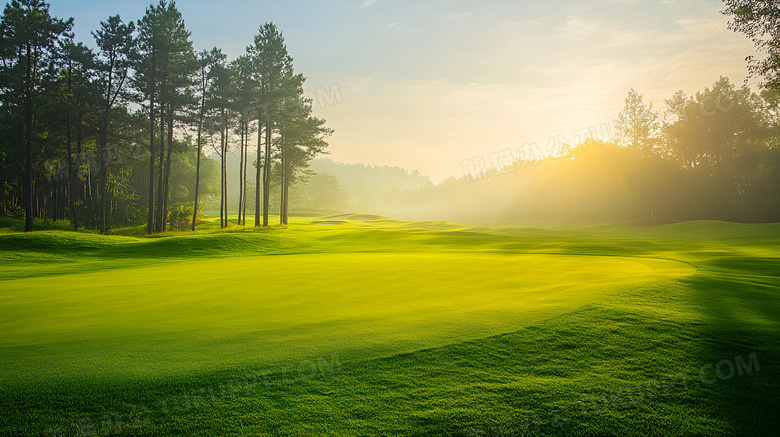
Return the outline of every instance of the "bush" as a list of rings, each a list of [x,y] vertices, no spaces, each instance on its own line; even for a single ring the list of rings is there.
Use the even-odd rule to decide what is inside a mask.
[[[68,220],[59,220],[55,221],[48,218],[34,218],[33,231],[64,230],[72,230],[72,223]],[[7,228],[13,231],[19,232],[23,232],[25,227],[25,222],[24,218],[0,217],[0,228]]]
[[[0,216],[11,218],[20,219],[24,219],[25,215],[24,209],[20,206],[14,203],[9,201],[4,201],[0,206]]]
[[[187,203],[174,203],[170,208],[168,214],[168,219],[171,230],[180,230],[190,224],[193,216],[193,206]]]

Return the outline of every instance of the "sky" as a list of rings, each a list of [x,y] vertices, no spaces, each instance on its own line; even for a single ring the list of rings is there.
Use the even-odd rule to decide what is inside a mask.
[[[722,75],[741,86],[747,73],[745,58],[755,53],[751,41],[727,28],[728,18],[720,14],[724,4],[718,0],[509,0],[330,0],[306,1],[178,0],[179,6],[197,51],[219,46],[232,60],[244,53],[262,23],[272,20],[284,34],[296,70],[307,77],[306,89],[315,100],[316,112],[335,132],[329,139],[330,158],[338,161],[400,166],[430,175],[434,182],[464,174],[464,164],[481,157],[487,162],[498,151],[509,149],[515,156],[535,143],[545,151],[552,138],[573,143],[591,126],[608,138],[613,130],[601,126],[615,120],[630,89],[634,88],[658,109],[678,90],[691,94],[713,84]],[[60,18],[75,17],[76,39],[94,46],[91,34],[107,16],[118,14],[126,21],[140,19],[149,3],[130,0],[52,0],[51,13]]]

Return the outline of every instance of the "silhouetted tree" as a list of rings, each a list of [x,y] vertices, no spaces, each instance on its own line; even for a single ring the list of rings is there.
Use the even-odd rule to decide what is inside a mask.
[[[693,169],[705,169],[708,173],[717,170],[723,172],[726,166],[731,165],[733,159],[753,147],[760,146],[759,140],[765,138],[768,133],[763,125],[761,111],[761,103],[758,97],[745,87],[738,89],[726,78],[722,78],[711,87],[706,89],[689,98],[684,98],[679,92],[667,102],[670,106],[674,106],[677,118],[665,128],[668,148],[672,155],[685,167]]]
[[[625,107],[620,113],[616,121],[616,127],[619,141],[623,146],[630,147],[639,150],[646,156],[650,154],[656,146],[656,141],[660,124],[657,113],[652,108],[652,102],[649,106],[644,104],[642,95],[632,88],[629,93],[625,101]]]

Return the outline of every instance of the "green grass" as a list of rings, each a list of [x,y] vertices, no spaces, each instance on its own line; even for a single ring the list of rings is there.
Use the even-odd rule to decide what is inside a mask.
[[[772,435],[779,426],[780,316],[780,226],[695,222],[649,228],[529,224],[467,226],[446,222],[402,222],[371,215],[347,214],[323,218],[294,218],[289,227],[251,228],[204,223],[196,233],[174,232],[147,238],[141,229],[121,229],[108,236],[58,231],[0,233],[0,431],[4,435],[107,435],[459,435],[597,435]],[[750,360],[751,353],[760,366],[727,379],[713,373]]]

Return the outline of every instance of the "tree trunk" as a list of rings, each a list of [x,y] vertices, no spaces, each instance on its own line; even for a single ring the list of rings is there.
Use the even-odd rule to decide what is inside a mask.
[[[284,223],[286,226],[288,223],[289,201],[289,194],[290,182],[289,178],[291,170],[292,169],[288,169],[288,177],[286,180],[284,198],[285,196]]]
[[[59,166],[60,164],[58,159],[55,165],[54,186],[51,194],[52,200],[52,221],[58,221],[59,197],[59,193],[60,183],[59,185],[60,171]]]
[[[67,183],[63,184],[61,188],[62,193],[61,202],[61,207],[60,218],[63,220],[67,220],[68,216],[69,202],[68,204],[69,186],[69,179]]]
[[[280,151],[279,155],[280,159],[280,184],[279,188],[280,198],[280,209],[279,213],[280,225],[284,225],[284,212],[285,200],[284,196],[286,180],[285,153],[285,146],[282,139],[280,143]]]
[[[109,114],[110,108],[107,103],[104,114],[100,136],[100,159],[101,163],[100,186],[101,205],[100,210],[100,233],[105,235],[106,229],[106,198],[107,176],[107,163],[108,159],[107,142],[107,137]]]
[[[93,196],[92,175],[92,169],[90,165],[90,161],[87,164],[87,181],[86,194],[90,203],[93,201]]]
[[[32,49],[29,43],[26,47],[26,80],[25,99],[26,121],[26,161],[25,172],[26,176],[25,181],[25,196],[24,200],[25,206],[25,232],[29,232],[33,230],[33,169],[32,165],[33,157],[33,98],[32,94],[33,90],[32,81],[32,67],[31,63],[32,59]]]
[[[224,197],[225,219],[225,228],[227,228],[229,224],[228,201],[228,185],[227,162],[228,149],[229,133],[229,129],[227,121],[227,117],[224,120],[224,129],[225,133],[224,138],[223,160],[224,180]]]
[[[159,120],[160,122],[160,153],[158,174],[159,176],[158,180],[157,217],[157,224],[156,226],[157,232],[163,232],[164,227],[163,223],[167,216],[167,211],[163,210],[164,178],[165,144],[165,120],[164,116],[165,112],[165,107],[161,99]],[[163,84],[163,95],[166,87]]]
[[[286,225],[288,224],[289,189],[291,172],[291,167],[289,161],[289,156],[283,155],[282,171],[283,175],[282,188],[281,197],[282,195],[281,218],[281,224]]]
[[[244,184],[244,177],[243,172],[245,155],[244,157],[244,123],[242,118],[240,121],[241,125],[240,138],[240,151],[239,174],[239,194],[238,217],[238,225],[242,225],[242,209],[244,198],[243,200]]]
[[[225,214],[224,207],[224,170],[222,166],[222,161],[220,164],[220,173],[221,177],[220,182],[220,229],[224,228],[224,212]],[[223,151],[222,142],[222,138],[220,138],[220,153],[224,152]],[[224,156],[222,158],[224,161]]]
[[[82,156],[83,130],[83,113],[79,112],[77,131],[77,145],[76,162],[77,166],[76,175],[77,180],[76,181],[78,188],[78,194],[79,198],[82,202],[86,202],[86,197],[84,188],[81,183],[80,178],[81,174]]]
[[[201,78],[202,84],[202,96],[201,103],[198,126],[197,139],[196,173],[195,194],[194,209],[191,228],[193,232],[195,231],[198,207],[200,161],[202,149],[201,141],[202,137],[202,128],[205,111],[205,98],[206,94],[205,83],[205,71],[204,71]]]
[[[261,175],[263,174],[262,147],[262,122],[258,116],[258,129],[257,152],[256,175],[255,211],[255,227],[260,227],[261,192]]]
[[[108,164],[108,158],[107,141],[109,121],[110,111],[112,105],[113,95],[113,77],[114,65],[112,59],[107,73],[108,81],[105,99],[105,104],[101,130],[100,135],[100,158],[101,164],[100,187],[101,205],[100,212],[101,218],[100,233],[105,235],[106,227],[106,196]]]
[[[153,50],[152,53],[152,70],[150,92],[150,130],[150,150],[149,173],[149,188],[148,211],[147,233],[151,235],[154,231],[154,220],[155,216],[154,211],[154,191],[155,179],[154,175],[155,149],[154,145],[155,143],[155,116],[154,112],[156,85],[155,77],[156,63],[156,58]]]
[[[243,223],[246,227],[246,200],[247,186],[248,182],[246,178],[247,174],[248,149],[249,135],[249,122],[245,120],[245,129],[246,135],[244,157],[245,155],[243,174],[244,174],[243,197],[243,213],[244,221]]]
[[[221,112],[220,139],[220,147],[221,159],[220,168],[221,172],[220,189],[220,227],[224,228],[226,223],[225,216],[228,213],[225,209],[225,199],[226,195],[225,190],[225,163],[226,159],[225,148],[225,139],[224,116],[224,108]]]
[[[166,213],[167,217],[169,194],[170,171],[171,167],[171,158],[173,139],[173,132],[174,112],[172,108],[169,108],[168,133],[168,146],[166,162],[165,175],[163,203],[163,209]],[[163,233],[167,228],[167,220],[163,220]]]
[[[74,231],[78,231],[78,214],[75,205],[75,201],[74,197],[75,193],[75,180],[76,176],[73,171],[72,154],[72,141],[71,126],[72,116],[70,106],[67,111],[66,128],[66,140],[67,154],[68,176],[68,197],[74,229]],[[71,66],[69,66],[68,73],[68,93],[72,93],[72,71]]]
[[[263,189],[263,226],[266,227],[269,223],[270,184],[271,180],[271,144],[272,134],[271,123],[269,119],[265,132],[265,151]]]

